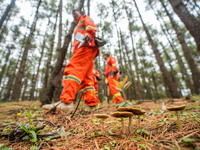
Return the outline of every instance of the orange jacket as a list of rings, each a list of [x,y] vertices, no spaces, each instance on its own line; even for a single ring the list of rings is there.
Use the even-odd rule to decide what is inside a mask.
[[[116,63],[116,59],[113,57],[111,56],[107,58],[107,64],[105,72],[106,77],[110,76],[109,75],[109,72],[113,71],[114,72],[118,71],[117,70]]]
[[[82,15],[84,16],[79,17],[76,22],[76,26],[74,34],[74,38],[76,36],[77,32],[78,32],[85,35],[87,34],[90,38],[90,43],[84,43],[82,47],[96,47],[95,43],[94,38],[96,35],[97,27],[94,23],[92,19],[88,16],[86,15]],[[80,43],[79,41],[74,40],[73,45],[74,46],[73,50],[74,54],[76,49],[77,51],[77,48]],[[99,53],[98,51],[97,55],[97,57]]]

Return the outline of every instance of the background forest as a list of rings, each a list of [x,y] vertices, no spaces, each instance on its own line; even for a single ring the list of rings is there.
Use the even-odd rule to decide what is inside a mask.
[[[0,58],[0,101],[39,100],[44,104],[54,101],[58,101],[62,88],[62,84],[58,79],[64,67],[73,55],[72,51],[73,33],[75,25],[72,16],[72,9],[80,8],[93,19],[98,28],[97,36],[103,38],[109,42],[101,49],[100,55],[95,61],[95,66],[101,75],[104,71],[106,63],[102,58],[103,53],[108,53],[117,58],[118,64],[118,70],[121,71],[120,81],[127,75],[133,83],[127,92],[127,99],[131,100],[140,99],[158,99],[168,97],[178,98],[188,95],[200,95],[200,33],[200,0],[145,0],[141,1],[137,0],[111,0],[107,1],[87,0],[80,0],[85,3],[82,6],[79,0],[0,0]],[[104,76],[103,80],[99,82],[99,96],[101,101],[104,100],[107,93]]]

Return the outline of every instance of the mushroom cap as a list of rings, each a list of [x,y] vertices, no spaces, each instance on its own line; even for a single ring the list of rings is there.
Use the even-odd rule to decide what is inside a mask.
[[[102,119],[106,119],[109,118],[109,115],[105,114],[95,114],[95,117]]]
[[[133,113],[129,112],[113,112],[115,113],[111,113],[111,116],[118,118],[125,118],[133,116]]]
[[[143,115],[147,112],[142,110],[139,112],[137,112],[137,115]]]
[[[177,111],[185,109],[186,105],[181,105],[181,106],[168,107],[166,108],[170,111]]]
[[[118,110],[122,111],[126,111],[131,112],[135,115],[136,115],[141,112],[141,109],[137,108],[125,107],[119,107]]]

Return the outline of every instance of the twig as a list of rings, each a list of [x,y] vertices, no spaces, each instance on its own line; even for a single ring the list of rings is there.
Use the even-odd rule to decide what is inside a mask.
[[[40,148],[41,148],[43,144],[46,144],[44,143],[42,141],[38,147],[38,150],[40,150]]]
[[[55,127],[57,127],[53,122],[46,120],[34,120],[32,121],[37,121],[48,122],[49,123]]]
[[[81,99],[83,93],[81,93],[78,103],[75,110],[71,116],[72,119],[75,114],[77,110],[80,103]]]
[[[195,131],[197,132],[194,132],[183,137],[178,141],[178,143],[182,141],[182,139],[187,138],[199,132],[200,131]]]
[[[101,150],[100,149],[99,147],[96,139],[94,139],[95,145],[97,149],[97,150]]]

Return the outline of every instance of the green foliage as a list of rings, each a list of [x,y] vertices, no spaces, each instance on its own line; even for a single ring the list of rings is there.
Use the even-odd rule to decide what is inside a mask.
[[[116,107],[118,108],[119,107],[131,107],[132,106],[132,102],[123,101],[125,102],[118,103]]]
[[[111,131],[109,131],[110,136],[111,135],[115,135],[115,133]]]
[[[139,146],[145,149],[147,146],[146,144],[139,144]]]
[[[194,140],[190,138],[185,138],[181,140],[184,142],[191,143],[195,142],[194,141]]]
[[[137,138],[131,138],[131,141],[136,142],[137,142],[141,139]]]
[[[141,134],[145,133],[143,134],[148,135],[151,134],[147,131],[142,129],[138,129],[136,132],[136,133]]]
[[[117,143],[115,142],[117,141],[112,141],[111,142],[110,141],[111,147],[115,147]]]
[[[23,140],[28,139],[29,139],[29,137],[31,138],[30,141],[35,143],[36,148],[38,145],[38,141],[37,143],[38,140],[36,132],[36,129],[34,125],[32,125],[32,115],[30,111],[31,110],[27,111],[25,108],[25,112],[28,118],[29,122],[29,127],[27,128],[24,124],[20,124],[20,126],[28,135],[30,137],[25,136],[23,139]]]
[[[13,148],[5,147],[7,148],[1,149],[4,150],[13,150]]]
[[[106,146],[102,149],[105,150],[110,150],[110,147],[108,146]]]
[[[100,120],[102,119],[96,119],[98,120],[95,119],[90,120],[95,124],[99,125],[100,124]]]

